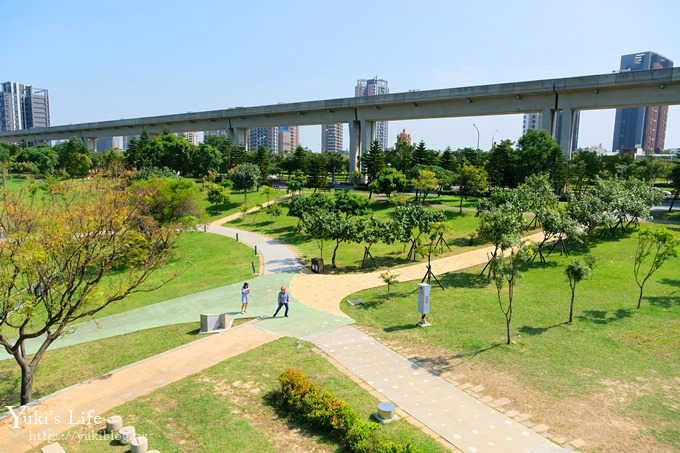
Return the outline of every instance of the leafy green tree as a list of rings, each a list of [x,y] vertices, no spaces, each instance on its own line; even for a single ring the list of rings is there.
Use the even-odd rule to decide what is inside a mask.
[[[268,215],[274,219],[278,218],[281,214],[281,208],[278,204],[274,203],[266,206],[265,211]]]
[[[664,228],[654,230],[648,229],[641,229],[638,234],[638,243],[635,254],[634,273],[635,279],[639,289],[639,295],[637,304],[637,308],[640,308],[645,284],[654,273],[670,258],[678,256],[678,248],[680,241],[668,230]]]
[[[14,359],[21,370],[21,405],[31,403],[35,373],[45,353],[55,341],[67,333],[77,323],[94,316],[103,309],[137,291],[166,260],[180,231],[177,225],[161,226],[141,209],[145,199],[155,195],[140,197],[139,192],[126,189],[122,181],[109,178],[75,184],[59,183],[40,195],[46,199],[34,198],[24,191],[4,191],[0,197],[0,228],[4,236],[0,246],[0,344]],[[27,350],[27,341],[37,341],[37,351]],[[151,290],[163,285],[164,281],[146,289]]]
[[[230,200],[229,191],[222,186],[214,183],[210,183],[207,188],[207,198],[209,202],[213,205],[219,205],[229,203]]]
[[[199,175],[194,170],[194,166],[193,159],[196,154],[196,146],[184,137],[180,137],[170,133],[163,134],[152,138],[152,142],[157,143],[161,150],[160,165],[178,172],[182,175]]]
[[[223,153],[216,147],[206,143],[202,143],[197,147],[192,147],[191,164],[191,174],[200,177],[219,172],[223,167]]]
[[[323,256],[325,241],[333,239],[338,225],[344,221],[338,213],[323,209],[317,209],[309,211],[303,212],[301,220],[301,228],[305,233],[315,240],[319,249],[320,253],[319,257],[323,260]]]
[[[413,168],[413,157],[414,149],[411,144],[403,142],[397,142],[394,151],[390,153],[387,153],[386,158],[387,162],[391,163],[393,168],[398,169],[403,175],[408,175],[410,170]]]
[[[201,197],[199,189],[193,180],[176,177],[154,177],[150,179],[138,180],[132,184],[131,188],[138,196],[141,201],[140,207],[146,215],[153,217],[156,221],[163,225],[181,222],[191,224],[197,219],[202,217],[204,213],[201,203]]]
[[[599,176],[602,168],[602,162],[594,151],[588,151],[580,150],[573,154],[568,166],[568,172],[571,183],[575,188],[577,192],[581,192],[586,187],[592,184],[595,178]]]
[[[439,155],[439,165],[446,170],[453,172],[458,171],[459,167],[458,163],[453,152],[449,146]]]
[[[379,142],[376,140],[371,143],[370,147],[361,157],[361,164],[362,172],[367,178],[368,184],[372,181],[382,169],[386,167],[384,151],[381,148]]]
[[[571,324],[573,321],[573,313],[576,288],[577,284],[584,280],[592,278],[592,273],[595,261],[591,255],[587,255],[583,260],[576,260],[567,265],[565,269],[565,273],[568,279],[571,293],[569,316],[567,323]]]
[[[497,298],[499,307],[505,318],[506,334],[506,344],[511,344],[511,335],[510,328],[513,315],[514,290],[518,279],[521,277],[521,273],[527,262],[528,253],[527,248],[523,243],[515,249],[510,249],[510,253],[506,256],[504,253],[496,254],[491,261],[491,272],[494,276],[494,280],[497,292]],[[502,297],[502,292],[505,287],[507,291],[506,297]]]
[[[419,169],[416,178],[412,179],[411,184],[416,190],[416,194],[415,201],[418,202],[420,197],[420,201],[423,202],[429,192],[436,189],[439,185],[439,181],[436,176],[436,174],[432,171],[424,169]]]
[[[12,162],[28,162],[33,163],[41,174],[46,175],[52,174],[59,167],[59,155],[56,148],[40,146],[42,147],[31,147],[19,149],[18,152],[8,163],[11,167]]]
[[[411,260],[415,260],[421,236],[430,233],[434,224],[438,222],[444,222],[446,219],[443,212],[426,208],[421,205],[407,205],[396,207],[392,214],[394,231],[399,241],[406,243],[411,243],[406,259]]]
[[[564,158],[564,154],[559,145],[552,136],[545,131],[541,130],[528,130],[518,141],[515,156],[515,168],[516,182],[522,183],[529,175],[547,172],[553,185],[555,192],[560,193],[566,181],[566,162]]]
[[[493,206],[478,212],[479,219],[479,225],[477,229],[477,234],[479,238],[492,244],[494,248],[490,259],[482,273],[488,268],[490,273],[488,275],[490,279],[494,271],[494,260],[499,254],[502,255],[505,250],[508,250],[520,243],[521,239],[522,223],[522,212],[517,203],[507,202],[496,206]]]
[[[317,153],[311,153],[307,160],[307,170],[308,174],[307,183],[307,187],[316,189],[326,187],[328,186],[327,177],[327,163],[324,155]]]
[[[528,176],[523,183],[518,186],[515,190],[521,203],[522,211],[534,213],[534,219],[527,227],[532,229],[540,220],[540,213],[548,209],[556,208],[558,204],[558,200],[554,192],[554,189],[550,181],[547,173],[541,173]]]
[[[235,167],[231,173],[230,178],[233,182],[234,190],[243,190],[244,196],[244,204],[247,202],[247,192],[257,187],[261,178],[260,170],[257,165],[250,163],[243,163]]]
[[[288,182],[288,191],[293,194],[300,193],[307,184],[307,177],[302,170],[296,170],[291,177]]]
[[[372,216],[373,217],[363,217],[356,219],[355,223],[354,236],[353,241],[364,245],[364,252],[361,264],[361,269],[366,269],[369,258],[376,268],[377,266],[374,259],[370,251],[371,247],[376,243],[381,241],[387,244],[392,244],[396,239],[395,229],[392,224]]]
[[[402,191],[405,189],[407,181],[405,175],[397,169],[390,167],[380,170],[373,181],[369,185],[369,190],[372,192],[385,194],[390,199],[391,194],[397,191]]]
[[[268,175],[270,174],[272,166],[272,152],[268,147],[261,146],[256,149],[251,158],[252,163],[256,164],[258,166],[260,173],[260,179],[258,183],[261,184],[265,183]]]
[[[487,172],[482,168],[474,166],[468,163],[464,163],[461,168],[458,177],[458,192],[460,197],[459,212],[462,213],[463,199],[469,196],[477,196],[486,191],[488,184]]]
[[[152,167],[161,167],[161,160],[162,150],[159,143],[153,143],[147,132],[143,131],[139,138],[133,138],[130,142],[126,151],[125,156],[128,166],[140,170],[143,168]]]
[[[509,140],[503,140],[499,143],[494,143],[489,153],[485,168],[487,172],[490,186],[502,188],[515,186],[515,182],[513,176],[513,153],[512,142]]]
[[[59,167],[65,171],[71,177],[82,177],[87,175],[92,167],[92,162],[91,153],[80,139],[72,138],[67,141],[54,147],[59,157]]]

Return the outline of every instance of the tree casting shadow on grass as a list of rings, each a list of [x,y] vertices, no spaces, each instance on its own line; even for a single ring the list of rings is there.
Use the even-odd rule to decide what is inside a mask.
[[[614,312],[612,316],[608,316],[608,311],[604,310],[587,310],[580,315],[576,317],[585,322],[590,322],[594,324],[608,324],[612,322],[619,321],[623,319],[628,318],[632,316],[632,309],[619,309]]]
[[[650,305],[667,309],[672,307],[674,305],[680,305],[680,292],[675,291],[665,296],[652,296],[654,297],[647,296],[643,298],[648,301]]]
[[[441,282],[444,287],[463,288],[485,288],[490,284],[486,276],[480,275],[477,273],[457,272],[455,273],[449,273],[438,276]],[[436,268],[432,270],[436,272]]]

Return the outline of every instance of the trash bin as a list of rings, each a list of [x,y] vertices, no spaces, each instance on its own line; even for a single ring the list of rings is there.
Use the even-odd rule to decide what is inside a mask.
[[[311,270],[316,273],[324,273],[324,263],[323,259],[319,258],[312,258],[311,263]]]

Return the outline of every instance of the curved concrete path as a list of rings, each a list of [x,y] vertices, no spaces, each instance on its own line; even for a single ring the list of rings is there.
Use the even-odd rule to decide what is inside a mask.
[[[385,398],[396,403],[399,408],[462,451],[516,452],[551,452],[563,449],[514,420],[487,406],[454,385],[443,380],[386,347],[352,326],[353,321],[339,310],[339,302],[346,296],[359,290],[383,284],[378,272],[335,276],[311,274],[305,270],[291,249],[284,244],[261,235],[220,226],[224,219],[206,226],[207,231],[232,237],[238,233],[240,241],[256,247],[263,258],[264,271],[262,276],[249,280],[253,295],[248,314],[260,316],[256,321],[188,344],[84,383],[68,388],[35,402],[25,412],[61,414],[64,420],[67,411],[101,414],[125,402],[284,335],[302,338],[312,342]],[[226,312],[240,317],[239,283],[183,297],[98,320],[98,326],[86,323],[78,326],[78,336],[68,336],[54,347],[59,347],[161,325],[197,320],[201,312]],[[58,440],[58,435],[71,427],[67,424],[26,425],[14,430],[12,417],[0,420],[0,453],[25,451],[51,439]],[[433,261],[432,268],[437,274],[465,268],[484,262],[489,249],[482,249]],[[270,318],[276,306],[276,293],[280,286],[289,286],[291,295],[290,318]],[[402,281],[422,278],[426,269],[423,263],[394,270]]]

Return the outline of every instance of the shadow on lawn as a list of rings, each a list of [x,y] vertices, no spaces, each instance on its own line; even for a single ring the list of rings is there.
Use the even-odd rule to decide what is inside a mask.
[[[413,363],[413,367],[421,367],[426,369],[434,375],[440,375],[455,368],[457,366],[463,363],[471,360],[481,354],[503,345],[500,343],[494,343],[494,344],[471,351],[455,354],[449,357],[444,356],[428,357],[415,356],[410,359]]]
[[[449,287],[458,288],[486,288],[490,283],[486,276],[477,273],[459,272],[454,273],[448,273],[438,277],[440,281],[445,288]]]
[[[663,308],[670,308],[674,305],[680,305],[680,294],[678,294],[678,291],[674,291],[668,295],[663,296],[645,297],[645,298],[651,305]]]
[[[582,315],[576,317],[581,320],[586,322],[590,322],[596,324],[608,324],[612,322],[618,321],[632,316],[633,310],[629,308],[630,309],[619,309],[614,311],[613,315],[609,316],[608,315],[609,312],[605,310],[588,310],[584,311]]]
[[[523,326],[519,328],[519,331],[524,334],[531,335],[538,335],[542,334],[551,329],[567,324],[567,322],[563,322],[561,323],[555,324],[551,326],[545,327],[541,327]]]

